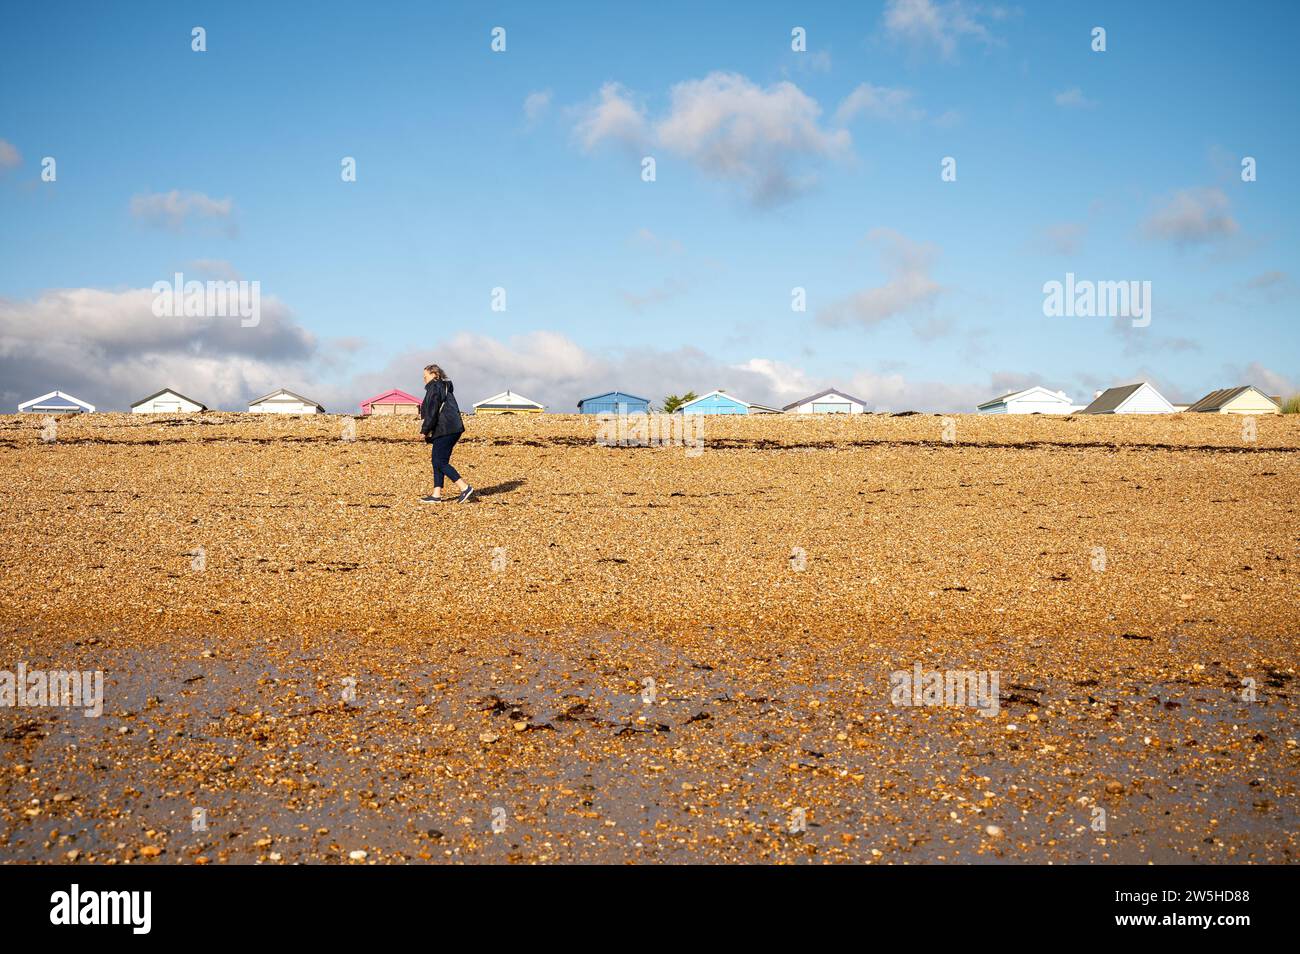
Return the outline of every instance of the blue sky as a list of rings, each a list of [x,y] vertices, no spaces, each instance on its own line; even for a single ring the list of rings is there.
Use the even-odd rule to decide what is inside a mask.
[[[784,403],[831,383],[856,392],[876,408],[963,411],[999,391],[1040,382],[1084,402],[1096,388],[1148,378],[1175,400],[1245,382],[1275,393],[1300,387],[1300,334],[1296,327],[1297,69],[1291,45],[1300,17],[1292,3],[898,3],[697,5],[487,4],[46,3],[5,9],[0,36],[0,384],[5,406],[57,387],[112,408],[167,385],[224,408],[284,384],[342,411],[386,387],[418,388],[420,364],[438,359],[470,402],[509,387],[565,412],[583,396],[617,387],[647,396],[724,387],[749,400]],[[266,317],[256,329],[226,319],[157,319],[147,289],[178,271],[201,280],[231,276],[260,282]],[[1092,281],[1151,281],[1150,327],[1113,318],[1045,318],[1042,286],[1071,272]],[[356,158],[357,182],[341,181],[342,157]],[[57,160],[57,181],[40,181],[44,156]],[[1241,181],[1243,156],[1256,158],[1257,181]],[[191,50],[192,27],[206,29],[207,52]],[[806,29],[807,52],[791,51],[792,28]],[[942,158],[956,159],[957,181],[940,180]],[[791,311],[793,287],[806,288],[807,311]],[[1106,52],[1091,50],[1093,27],[1106,28]],[[656,181],[642,181],[642,157],[655,157]],[[495,26],[506,29],[505,52],[489,48]],[[494,287],[506,289],[506,312],[491,310]]]

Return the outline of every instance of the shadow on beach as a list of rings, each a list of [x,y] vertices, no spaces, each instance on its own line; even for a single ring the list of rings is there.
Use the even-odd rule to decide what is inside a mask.
[[[515,490],[524,485],[526,481],[522,479],[515,479],[491,486],[475,489],[475,497],[486,497],[495,495],[508,493]]]

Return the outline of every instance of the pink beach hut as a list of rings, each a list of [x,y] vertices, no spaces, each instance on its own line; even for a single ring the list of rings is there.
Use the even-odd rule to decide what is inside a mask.
[[[364,401],[361,405],[362,416],[379,415],[418,415],[422,399],[413,396],[399,389],[394,389]]]

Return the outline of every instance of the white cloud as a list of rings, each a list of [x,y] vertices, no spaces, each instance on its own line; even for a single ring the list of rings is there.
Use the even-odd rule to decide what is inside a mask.
[[[165,193],[138,194],[132,197],[130,207],[132,216],[152,226],[165,228],[172,231],[180,231],[193,221],[221,224],[227,232],[233,231],[233,202],[230,198],[214,199],[201,192],[172,190]]]
[[[1058,107],[1067,108],[1094,108],[1098,103],[1085,96],[1079,87],[1073,87],[1054,94],[1054,102]]]
[[[20,165],[22,161],[21,155],[18,149],[12,144],[4,139],[0,139],[0,170],[14,168]]]
[[[909,380],[902,372],[879,373],[872,371],[863,371],[853,376],[846,387],[848,392],[866,402],[868,409],[878,411],[892,411],[913,410],[927,412],[939,411],[972,412],[978,403],[999,392],[990,385],[965,385],[946,382]]]
[[[737,370],[758,375],[766,382],[766,394],[776,402],[771,406],[782,407],[796,399],[815,392],[816,388],[812,384],[806,372],[801,369],[783,362],[765,358],[754,358],[733,367]]]
[[[691,346],[672,349],[632,348],[599,353],[586,350],[565,336],[551,331],[539,331],[503,339],[465,332],[430,348],[397,356],[380,372],[359,376],[358,393],[373,393],[407,378],[430,360],[443,366],[455,383],[455,390],[462,407],[507,388],[537,400],[554,412],[575,413],[578,399],[615,388],[650,399],[657,406],[667,394],[694,390],[698,395],[720,387],[744,400],[776,405],[790,390],[781,380],[807,386],[803,371],[760,358],[730,366]]]
[[[1065,222],[1049,225],[1042,231],[1042,240],[1054,251],[1063,255],[1075,255],[1081,250],[1083,240],[1087,232],[1087,225],[1080,223]]]
[[[647,122],[643,108],[634,102],[629,91],[619,83],[607,82],[602,87],[594,104],[582,110],[575,131],[585,149],[591,150],[604,141],[613,141],[626,146],[636,147],[646,143],[648,136]]]
[[[995,39],[980,19],[998,19],[998,10],[988,10],[956,0],[941,2],[934,0],[889,0],[885,8],[883,22],[887,34],[916,46],[937,48],[943,58],[952,58],[963,40],[972,39],[990,46]]]
[[[845,154],[852,140],[844,130],[824,130],[819,123],[821,110],[816,101],[789,82],[780,82],[764,89],[738,74],[713,73],[703,79],[679,83],[672,89],[670,114],[656,125],[657,140],[671,151],[685,156],[714,177],[742,182],[757,202],[764,203],[782,200],[816,181],[811,177],[793,178],[788,165],[802,157],[835,157]]]
[[[464,332],[429,348],[400,353],[376,370],[353,374],[344,367],[357,342],[321,343],[300,325],[282,302],[264,297],[260,326],[241,329],[237,320],[158,319],[151,312],[151,290],[108,291],[82,288],[48,292],[33,300],[0,302],[0,401],[7,407],[57,388],[93,402],[103,410],[125,410],[132,401],[162,387],[173,387],[215,409],[243,410],[248,399],[283,386],[322,402],[331,412],[355,413],[360,400],[395,386],[419,393],[421,367],[434,360],[451,374],[462,407],[507,388],[545,403],[552,411],[574,413],[578,399],[613,387],[644,396],[657,405],[666,394],[722,388],[742,399],[778,407],[830,385],[847,383],[813,376],[800,367],[760,356],[737,363],[722,362],[692,346],[670,349],[632,348],[593,353],[557,332],[539,331],[504,339]],[[910,380],[899,373],[862,372],[847,381],[848,390],[881,409],[966,410],[997,391],[996,387]],[[1247,378],[1274,392],[1287,389],[1283,381],[1251,368]]]
[[[530,92],[524,101],[523,107],[526,119],[531,124],[538,122],[548,111],[552,102],[553,95],[550,89]]]
[[[1230,213],[1230,203],[1226,194],[1216,186],[1181,190],[1159,204],[1144,224],[1144,230],[1148,236],[1182,245],[1202,244],[1226,238],[1239,232],[1239,225]]]
[[[242,277],[230,261],[222,259],[197,259],[189,262],[187,268],[193,272],[193,276],[187,276],[187,280],[191,279],[231,281],[239,281]]]
[[[877,86],[870,83],[861,83],[841,103],[835,112],[835,122],[844,124],[861,115],[871,118],[887,120],[921,120],[926,112],[913,104],[914,92],[906,89]]]
[[[813,173],[798,174],[794,167],[803,162],[842,157],[848,153],[852,141],[848,131],[823,128],[819,103],[787,80],[763,88],[737,73],[713,72],[701,79],[681,82],[671,88],[668,112],[653,123],[627,90],[614,82],[605,84],[596,103],[583,112],[574,132],[587,150],[609,140],[681,156],[711,178],[740,184],[758,205],[782,201],[812,186],[817,180]]]
[[[828,73],[832,70],[833,62],[831,52],[824,50],[819,50],[801,54],[797,54],[801,63],[806,61],[811,68],[819,72]]]
[[[648,253],[665,266],[667,274],[650,288],[643,290],[618,289],[618,293],[631,311],[640,314],[648,309],[684,295],[719,270],[717,263],[707,259],[698,259],[687,254],[685,247],[679,240],[658,235],[647,228],[640,228],[630,237],[630,244],[640,252]]]
[[[896,315],[912,318],[914,331],[924,336],[932,336],[945,330],[944,324],[929,320],[929,311],[944,289],[931,275],[931,268],[940,251],[934,244],[913,242],[894,230],[877,227],[867,237],[879,246],[887,277],[885,284],[860,291],[848,297],[831,303],[819,312],[818,319],[829,324],[855,322],[871,327]]]
[[[1286,272],[1271,270],[1253,277],[1244,284],[1251,290],[1270,290],[1289,283],[1289,276]]]
[[[1201,351],[1203,347],[1198,340],[1184,336],[1164,333],[1153,328],[1134,327],[1131,319],[1117,316],[1108,322],[1107,327],[1122,342],[1122,354],[1127,357],[1142,357],[1156,355],[1187,353]],[[1182,324],[1182,316],[1164,312],[1160,323],[1163,328],[1176,327]]]
[[[1271,396],[1289,397],[1300,392],[1300,379],[1282,374],[1256,361],[1250,363],[1243,368],[1229,366],[1226,370],[1229,383],[1222,386],[1234,386],[1252,384]]]
[[[690,283],[683,279],[675,277],[669,277],[662,282],[642,292],[623,290],[619,292],[626,304],[634,313],[641,314],[648,308],[661,304],[685,294],[691,288]]]
[[[0,400],[10,406],[58,387],[103,407],[124,409],[133,400],[164,386],[174,387],[212,407],[238,408],[250,397],[279,386],[309,386],[329,360],[312,335],[296,322],[289,309],[275,297],[262,297],[260,322],[257,327],[242,328],[239,319],[159,318],[152,313],[153,292],[149,289],[118,291],[80,288],[47,291],[33,300],[0,300]]]
[[[485,335],[463,332],[438,347],[439,363],[464,383],[474,383],[488,395],[506,388],[553,399],[553,384],[585,381],[596,375],[600,362],[578,344],[561,334],[548,331],[538,331],[503,341]]]
[[[649,250],[659,255],[681,255],[684,251],[684,246],[679,240],[664,238],[644,227],[639,229],[633,234],[632,241],[637,247]]]
[[[979,403],[990,398],[1014,392],[1035,386],[1044,386],[1051,390],[1060,390],[1059,386],[1055,386],[1051,380],[1035,372],[1005,371],[993,372],[990,378],[990,389],[986,397],[980,399]]]
[[[1258,274],[1244,281],[1238,282],[1226,289],[1216,292],[1210,299],[1216,303],[1233,305],[1244,308],[1256,308],[1262,304],[1273,305],[1293,300],[1295,295],[1295,285],[1290,275],[1286,272],[1278,270],[1270,270]]]

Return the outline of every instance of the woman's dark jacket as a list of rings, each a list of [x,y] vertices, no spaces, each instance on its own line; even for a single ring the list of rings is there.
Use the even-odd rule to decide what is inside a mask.
[[[454,393],[454,388],[451,380],[434,380],[426,384],[424,397],[420,410],[422,421],[421,432],[427,443],[438,437],[462,433],[464,429],[462,418]]]

